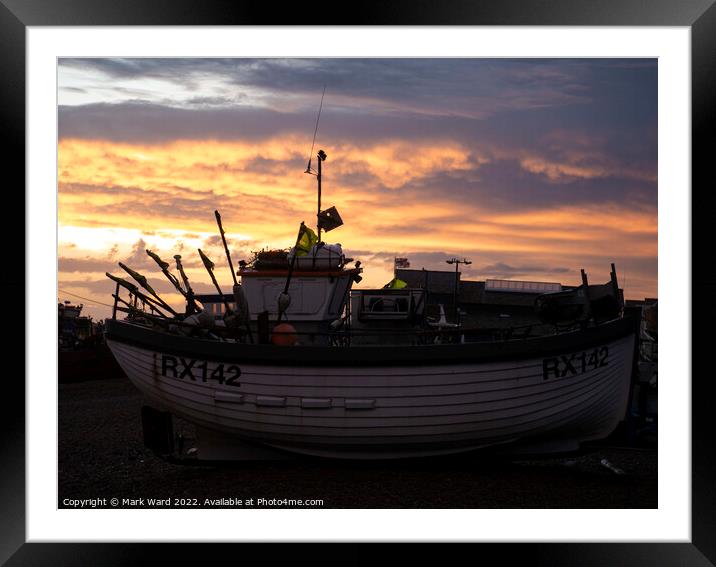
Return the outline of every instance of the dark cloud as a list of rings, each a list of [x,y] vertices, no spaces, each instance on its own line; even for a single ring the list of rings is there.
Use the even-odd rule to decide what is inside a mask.
[[[566,60],[531,59],[523,60],[448,58],[438,59],[393,59],[385,58],[363,59],[339,58],[317,59],[277,59],[143,58],[129,59],[107,58],[77,59],[61,58],[60,67],[101,74],[110,79],[133,80],[156,79],[166,81],[190,90],[197,90],[209,79],[220,80],[237,88],[261,89],[262,98],[271,100],[271,96],[292,95],[294,105],[296,95],[305,95],[314,99],[311,103],[304,101],[302,105],[313,106],[322,86],[326,85],[334,104],[338,106],[350,105],[351,100],[379,100],[392,104],[394,110],[435,113],[442,115],[487,115],[505,109],[526,109],[582,102],[586,100],[592,60],[575,65]]]
[[[58,270],[63,273],[84,272],[111,272],[117,268],[117,263],[110,260],[91,258],[74,258],[58,257]]]
[[[148,267],[153,265],[153,260],[146,254],[147,244],[141,237],[133,246],[130,255],[124,259],[124,263],[131,268]]]
[[[569,205],[600,204],[605,206],[616,203],[636,207],[647,205],[656,205],[658,183],[627,178],[618,165],[611,174],[604,177],[588,179],[566,176],[557,183],[542,173],[535,173],[525,170],[517,160],[497,159],[474,170],[445,172],[439,172],[432,176],[412,182],[409,189],[414,199],[433,199],[438,194],[444,194],[446,199],[482,207],[489,210],[503,212]],[[464,219],[456,218],[451,220],[480,221],[470,216],[473,210],[466,206],[465,213],[468,217]]]
[[[134,102],[134,115],[146,118],[168,106],[197,110],[229,110],[223,116],[234,126],[249,121],[252,115],[261,120],[272,115],[264,111],[271,109],[288,122],[286,128],[311,129],[322,85],[328,86],[321,128],[333,120],[343,125],[346,114],[358,115],[371,123],[387,115],[414,118],[438,117],[442,120],[499,117],[506,113],[538,113],[546,108],[552,116],[565,114],[570,108],[579,115],[625,109],[621,114],[632,121],[634,116],[655,108],[656,61],[629,60],[469,59],[465,58],[431,59],[184,59],[180,58],[104,59],[64,59],[60,59],[60,75],[64,68],[99,73],[107,78],[112,100],[142,100],[148,112],[143,112],[142,104]],[[176,87],[197,93],[191,96],[169,99],[161,92],[152,93],[145,88],[119,86],[110,81],[132,79],[141,85],[144,79],[158,79],[170,82]],[[222,136],[220,114],[200,114],[201,119],[209,121],[205,129],[217,128],[217,135]],[[167,121],[159,131],[169,128],[169,137],[173,122]],[[620,66],[631,62],[639,66],[626,69]],[[192,129],[190,114],[182,114],[191,123],[184,128]],[[157,125],[149,123],[147,134]],[[122,114],[116,113],[117,123]]]
[[[208,246],[223,246],[223,243],[220,235],[215,235],[209,237],[204,240],[205,245]]]
[[[158,143],[181,139],[260,140],[285,134],[297,134],[307,138],[312,134],[316,118],[316,110],[288,112],[245,106],[226,108],[217,107],[180,108],[149,102],[134,101],[117,103],[97,103],[78,106],[60,106],[58,110],[58,126],[60,138],[100,139],[121,142]],[[459,120],[450,118],[389,116],[341,113],[326,108],[322,114],[318,142],[327,141],[368,140],[378,143],[382,140],[396,138],[416,138],[456,132],[459,138],[469,138],[473,131],[469,129],[463,133],[453,128]]]
[[[123,142],[157,143],[180,139],[208,139],[241,140],[262,139],[288,132],[309,132],[311,119],[308,115],[284,114],[274,111],[249,107],[232,109],[220,108],[183,109],[144,102],[128,102],[114,104],[102,103],[79,106],[60,106],[58,114],[59,138],[77,138],[100,139]]]

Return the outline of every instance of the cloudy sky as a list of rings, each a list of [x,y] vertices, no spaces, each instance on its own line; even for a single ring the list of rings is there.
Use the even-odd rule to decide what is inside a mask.
[[[60,59],[59,72],[59,300],[85,298],[86,311],[98,318],[108,316],[113,286],[103,272],[122,273],[116,262],[123,261],[145,274],[162,292],[170,289],[143,250],[148,247],[167,259],[180,252],[196,291],[213,291],[195,250],[200,247],[216,262],[219,281],[229,289],[231,278],[216,231],[213,210],[221,211],[235,261],[265,247],[290,247],[300,222],[315,225],[315,177],[304,174],[323,86],[326,91],[314,154],[321,147],[329,156],[324,165],[323,206],[336,205],[346,224],[327,235],[327,242],[340,242],[348,255],[364,262],[363,286],[381,286],[391,279],[393,257],[406,255],[414,268],[451,269],[444,261],[455,254],[472,260],[463,279],[508,278],[578,283],[582,266],[595,283],[609,280],[609,263],[614,261],[629,299],[657,295],[657,61],[646,59],[163,59]]]

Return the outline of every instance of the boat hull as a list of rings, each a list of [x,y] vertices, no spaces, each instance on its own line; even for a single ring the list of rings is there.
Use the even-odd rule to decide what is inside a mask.
[[[278,347],[180,339],[123,322],[111,320],[106,341],[128,377],[153,404],[225,438],[254,442],[295,453],[344,458],[388,458],[437,455],[497,446],[557,452],[577,449],[580,443],[609,436],[625,414],[629,396],[634,349],[633,327],[621,320],[603,329],[524,341],[506,341],[489,345],[438,345],[406,347]]]

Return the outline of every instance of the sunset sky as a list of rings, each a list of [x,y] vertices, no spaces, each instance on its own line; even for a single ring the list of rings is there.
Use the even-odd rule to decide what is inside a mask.
[[[341,242],[347,255],[364,262],[363,287],[385,285],[392,277],[393,257],[406,256],[414,268],[451,269],[444,260],[456,255],[473,261],[463,272],[463,279],[508,278],[580,283],[579,268],[585,268],[594,284],[609,280],[609,262],[615,262],[628,299],[657,295],[657,61],[650,59],[60,59],[58,100],[59,300],[85,302],[85,312],[99,319],[108,316],[114,285],[103,272],[125,275],[116,263],[122,261],[148,276],[160,292],[172,289],[143,249],[150,248],[168,261],[180,252],[196,292],[214,291],[195,250],[200,247],[216,262],[219,281],[229,292],[231,279],[215,225],[213,209],[221,211],[235,263],[260,249],[290,247],[302,220],[315,227],[316,177],[304,174],[323,86],[326,92],[314,153],[322,149],[329,155],[324,165],[323,207],[336,206],[346,224],[326,235],[326,242]]]

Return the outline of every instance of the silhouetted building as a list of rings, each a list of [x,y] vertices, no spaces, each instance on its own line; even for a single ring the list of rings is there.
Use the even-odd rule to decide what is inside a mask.
[[[441,304],[449,320],[455,321],[452,308],[455,294],[455,285],[457,277],[457,300],[461,315],[461,321],[466,328],[486,328],[499,329],[531,327],[534,332],[552,330],[551,326],[543,324],[534,312],[534,300],[543,293],[573,289],[573,286],[564,286],[560,283],[497,279],[488,279],[484,281],[462,281],[460,272],[451,271],[396,269],[396,276],[407,283],[409,287],[425,289],[427,293],[427,315],[433,317],[438,317]]]

